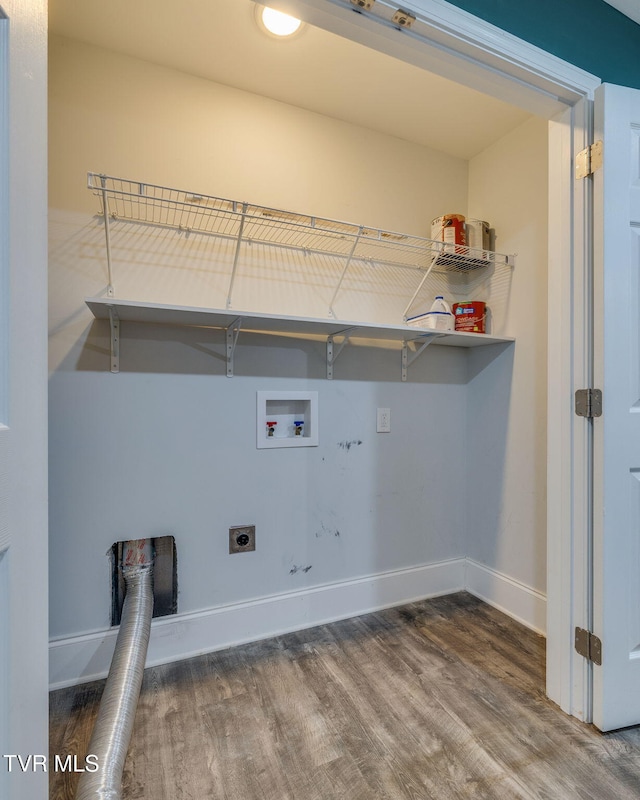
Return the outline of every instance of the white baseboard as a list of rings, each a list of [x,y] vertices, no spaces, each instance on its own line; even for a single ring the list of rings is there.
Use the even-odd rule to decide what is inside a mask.
[[[526,626],[542,635],[546,635],[546,595],[508,576],[468,558],[465,565],[465,589],[472,594],[517,620]]]
[[[160,618],[153,621],[146,666],[172,662],[232,646],[363,614],[377,610],[465,589],[530,628],[544,635],[546,626],[546,598],[544,594],[474,560],[461,558],[412,568],[391,571],[361,578],[209,609],[203,611]],[[50,644],[50,690],[106,677],[112,657],[117,633],[113,628],[83,635],[52,640]]]
[[[373,611],[464,589],[465,575],[465,558],[411,568],[391,571],[361,578],[219,607],[198,612],[159,618],[153,621],[146,665],[151,666],[183,659],[232,646],[363,614]],[[118,629],[108,629],[83,635],[52,640],[50,644],[50,689],[53,690],[105,677],[108,673]]]

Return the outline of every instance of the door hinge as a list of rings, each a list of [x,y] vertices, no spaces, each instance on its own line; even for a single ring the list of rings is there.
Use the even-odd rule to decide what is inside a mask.
[[[602,167],[603,159],[603,142],[599,140],[595,142],[577,154],[575,163],[576,179],[582,179],[592,174]]]
[[[586,658],[590,661],[599,666],[602,664],[602,643],[600,639],[592,633],[576,626],[575,631],[575,649],[578,654]]]
[[[400,8],[399,7],[394,14],[391,21],[400,27],[405,28],[410,28],[416,21],[416,16],[410,12]]]
[[[600,389],[580,389],[575,392],[575,411],[576,415],[589,418],[600,417],[602,414],[602,393]]]

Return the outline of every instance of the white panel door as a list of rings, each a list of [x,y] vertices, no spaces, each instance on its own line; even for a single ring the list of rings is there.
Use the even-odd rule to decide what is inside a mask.
[[[9,312],[9,246],[8,201],[9,188],[8,173],[8,65],[6,55],[8,47],[8,20],[0,8],[0,314],[0,752],[1,756],[9,751],[9,673],[10,669],[9,644],[9,552],[10,537],[8,492],[10,469],[10,432],[8,426]],[[0,797],[8,796],[8,776],[5,770],[0,768]]]
[[[593,721],[603,731],[640,723],[640,91],[606,84],[597,90],[595,104],[595,139],[604,142],[604,165],[594,176],[594,385],[603,389],[603,416],[594,420],[593,618],[595,634],[602,639],[602,664],[593,666]]]
[[[5,800],[43,800],[48,794],[48,773],[11,768],[5,755],[46,755],[48,751],[48,662],[47,407],[47,288],[46,284],[47,250],[46,92],[47,34],[46,0],[0,0],[0,551],[0,635],[0,799]]]

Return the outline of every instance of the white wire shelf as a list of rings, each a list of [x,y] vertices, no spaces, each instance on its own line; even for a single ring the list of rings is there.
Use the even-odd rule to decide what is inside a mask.
[[[232,243],[234,254],[230,270],[226,307],[231,308],[238,261],[243,247],[258,244],[284,250],[329,257],[340,265],[328,311],[329,317],[335,317],[334,305],[350,266],[360,265],[381,266],[417,271],[415,292],[408,302],[404,314],[406,318],[429,273],[434,272],[462,274],[501,267],[513,268],[516,256],[441,242],[406,234],[265,207],[245,202],[192,193],[181,190],[93,173],[88,173],[88,187],[100,200],[105,227],[109,282],[109,295],[113,295],[113,266],[111,262],[110,221],[122,220],[218,237]]]

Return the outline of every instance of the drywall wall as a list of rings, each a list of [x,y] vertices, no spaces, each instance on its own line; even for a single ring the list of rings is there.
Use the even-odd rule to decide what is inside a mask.
[[[540,0],[514,3],[510,0],[449,0],[449,2],[538,47],[601,78],[605,82],[640,88],[640,26],[601,0]]]
[[[98,206],[85,187],[87,169],[210,193],[427,235],[431,218],[446,209],[467,207],[467,163],[301,110],[67,40],[53,40],[50,65],[51,345],[50,411],[51,537],[51,635],[61,639],[108,627],[110,581],[107,551],[113,542],[135,536],[175,535],[178,551],[179,611],[188,614],[314,587],[332,585],[464,557],[465,481],[453,456],[464,444],[468,365],[466,351],[431,346],[410,368],[410,382],[401,384],[399,349],[351,344],[340,354],[334,382],[325,380],[325,343],[241,336],[235,355],[235,378],[226,378],[223,335],[209,331],[122,324],[120,375],[108,373],[108,325],[92,320],[83,298],[106,291],[106,269]],[[132,237],[124,231],[116,245],[116,284],[116,295],[151,293],[151,300],[224,306],[225,290],[203,238],[194,237],[189,270],[179,258],[180,235],[139,231]],[[318,390],[321,444],[315,449],[257,450],[254,441],[257,390]],[[264,282],[258,301],[274,312],[327,314],[325,296],[311,289],[290,293],[280,281]],[[230,556],[227,551],[229,525],[256,524],[257,552]],[[346,317],[376,311],[383,319],[398,312],[395,298],[385,306],[379,297],[365,308],[353,293],[339,311]],[[391,408],[392,432],[375,434],[376,407]]]
[[[430,220],[445,208],[466,204],[466,162],[369,130],[238,90],[59,37],[51,37],[50,150],[65,157],[51,159],[51,205],[59,209],[96,210],[85,188],[84,175],[90,170],[282,208],[423,235],[428,233]]]
[[[129,535],[174,535],[178,549],[179,609],[184,613],[462,556],[463,481],[459,479],[452,457],[438,458],[443,463],[433,474],[424,468],[430,453],[447,453],[463,443],[456,420],[465,417],[464,365],[447,363],[446,354],[423,363],[428,375],[438,372],[450,382],[425,387],[425,377],[406,386],[397,380],[399,361],[390,353],[349,351],[341,355],[340,372],[372,372],[379,380],[326,381],[322,376],[322,347],[292,346],[287,342],[267,347],[259,341],[237,350],[238,374],[229,380],[207,352],[215,349],[203,334],[174,337],[129,326],[122,339],[123,370],[117,377],[101,370],[57,374],[51,379],[52,571],[51,619],[52,635],[74,634],[109,626],[108,548]],[[256,451],[255,439],[256,392],[260,390],[302,390],[318,391],[320,443],[318,447]],[[229,526],[256,524],[256,553],[228,555]],[[376,407],[392,408],[392,434],[375,434]],[[150,359],[165,372],[148,372]]]
[[[52,270],[61,277],[51,283],[50,326],[62,334],[51,342],[52,367],[82,335],[83,319],[77,316],[82,297],[101,293],[107,282],[102,233],[94,218],[100,206],[86,189],[86,174],[89,170],[177,188],[427,236],[431,219],[447,208],[466,208],[467,162],[399,140],[243,92],[67,40],[54,38],[51,44],[50,102],[50,185]],[[117,264],[115,276],[117,295],[163,302],[194,302],[218,308],[226,303],[229,271],[215,268],[217,255],[210,241],[193,236],[186,244],[192,259],[185,270],[185,242],[172,237],[151,241],[145,230],[121,230],[114,243]],[[267,280],[237,280],[235,307],[324,317],[332,294],[308,272],[306,288],[284,266],[277,286]],[[377,303],[371,294],[350,297],[350,304],[336,309],[343,318],[379,319],[390,322],[401,318],[406,287],[392,308]],[[79,247],[77,227],[83,227],[82,260],[70,259],[69,247]],[[68,289],[80,270],[85,281],[81,294]],[[397,294],[398,286],[386,285],[386,297]]]
[[[547,148],[548,130],[546,121],[532,118],[469,162],[469,215],[490,221],[497,228],[497,248],[517,253],[516,278],[510,285],[506,327],[517,336],[515,348],[486,365],[486,353],[472,353],[470,363],[467,465],[468,473],[468,506],[467,555],[478,563],[544,593],[546,582],[546,395],[547,351]]]

